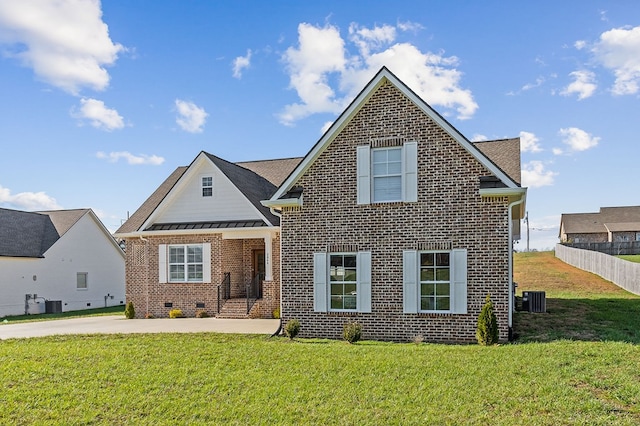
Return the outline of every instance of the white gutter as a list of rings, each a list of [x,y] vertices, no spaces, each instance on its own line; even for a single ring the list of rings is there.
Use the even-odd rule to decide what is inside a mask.
[[[272,214],[274,214],[279,217],[281,217],[276,214],[272,212],[274,208],[290,207],[297,207],[303,205],[302,196],[299,198],[292,198],[272,200],[265,200],[261,201],[262,205],[271,209]]]
[[[524,192],[518,200],[511,202],[508,206],[508,229],[509,238],[508,245],[509,243],[508,256],[508,266],[509,288],[508,292],[509,296],[508,301],[508,326],[510,331],[512,331],[513,309],[514,294],[513,283],[513,240],[512,211],[514,206],[524,203],[525,199],[526,189],[524,189]]]

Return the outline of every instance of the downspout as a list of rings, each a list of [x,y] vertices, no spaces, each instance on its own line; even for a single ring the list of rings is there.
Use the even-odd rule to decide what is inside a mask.
[[[278,336],[281,332],[283,327],[282,320],[282,311],[283,313],[282,306],[282,237],[281,226],[280,229],[280,242],[279,247],[280,251],[279,258],[279,285],[280,289],[279,306],[280,316],[279,321],[279,325],[277,329],[271,336],[272,337]],[[270,211],[274,216],[278,217],[281,225],[282,215],[278,212],[272,207],[270,207]]]
[[[150,255],[148,252],[149,249],[148,240],[145,238],[140,234],[139,239],[145,243],[145,249],[147,253],[146,258],[147,259],[145,267],[145,273],[146,293],[146,303],[145,318],[149,311],[149,263]]]
[[[513,287],[513,224],[512,211],[515,206],[523,203],[525,199],[522,195],[519,200],[513,202],[508,205],[508,229],[509,239],[508,260],[509,288],[508,295],[509,293],[508,304],[508,332],[509,336],[508,340],[512,341],[513,331],[512,325],[513,313],[514,290]]]

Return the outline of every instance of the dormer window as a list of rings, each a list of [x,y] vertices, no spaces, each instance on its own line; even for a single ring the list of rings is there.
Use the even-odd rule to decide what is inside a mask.
[[[212,197],[213,193],[213,178],[210,176],[206,176],[202,177],[202,196],[205,197]]]

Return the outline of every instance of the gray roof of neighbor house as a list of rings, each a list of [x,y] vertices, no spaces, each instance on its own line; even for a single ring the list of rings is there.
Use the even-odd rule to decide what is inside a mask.
[[[582,213],[562,214],[561,219],[561,230],[566,234],[579,234],[600,233],[630,231],[636,231],[640,232],[640,206],[625,206],[621,207],[602,207],[598,213]]]
[[[21,257],[42,258],[47,250],[62,236],[85,214],[90,210],[86,209],[66,210],[38,212],[27,212],[0,208],[0,256],[11,257]]]
[[[261,205],[260,201],[269,198],[277,188],[280,183],[288,176],[301,160],[301,158],[292,158],[232,163],[205,152],[207,156],[231,181],[260,212],[274,222],[278,224],[278,218],[272,215],[269,209]],[[124,234],[138,231],[187,170],[189,166],[181,166],[176,169],[115,233]],[[227,227],[225,222],[225,226],[192,224],[197,228],[218,228]]]
[[[520,146],[520,138],[503,139],[473,142],[471,143],[512,179],[518,184],[521,184],[521,169]]]

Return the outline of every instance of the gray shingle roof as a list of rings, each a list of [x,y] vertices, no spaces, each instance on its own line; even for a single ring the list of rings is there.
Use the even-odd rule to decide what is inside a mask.
[[[60,235],[51,219],[48,215],[44,214],[20,211],[0,208],[0,256],[13,257],[19,257],[42,258],[47,250],[59,239]]]
[[[521,169],[520,146],[520,138],[505,139],[473,142],[473,145],[479,150],[512,179],[517,183],[521,185]]]
[[[279,224],[278,218],[272,215],[269,209],[263,206],[259,201],[270,198],[276,188],[293,170],[300,162],[301,158],[278,159],[232,163],[210,154],[205,153],[212,162],[218,167],[258,210],[273,223]],[[187,170],[189,166],[181,166],[176,169],[115,233],[124,234],[138,231]]]
[[[640,223],[640,206],[625,206],[621,207],[602,207],[598,213],[582,213],[562,214],[561,219],[562,228],[565,234],[573,234],[606,233],[608,228],[611,231],[634,231],[635,224]],[[640,232],[640,229],[635,230]]]

